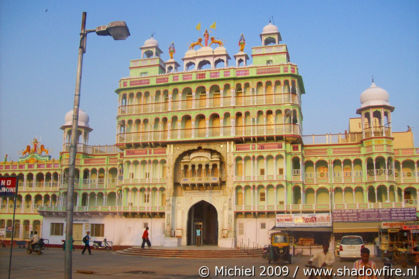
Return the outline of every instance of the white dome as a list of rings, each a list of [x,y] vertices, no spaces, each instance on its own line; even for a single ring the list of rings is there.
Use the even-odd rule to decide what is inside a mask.
[[[361,107],[362,108],[370,106],[384,106],[382,105],[390,106],[389,99],[389,95],[386,90],[376,86],[376,85],[373,81],[371,85],[371,86],[362,92],[361,97],[360,95]]]
[[[185,58],[189,57],[193,57],[196,56],[196,51],[192,49],[189,49],[185,54]]]
[[[81,127],[85,127],[89,128],[89,118],[88,114],[81,109],[79,107],[79,111],[78,126]],[[65,114],[65,121],[64,126],[71,126],[72,124],[73,114],[73,110],[70,111]]]
[[[227,53],[226,49],[222,46],[218,47],[214,49],[214,54],[227,54]]]
[[[269,23],[269,24],[264,27],[262,33],[262,34],[266,34],[279,33],[278,27],[274,25],[270,22]]]
[[[211,47],[205,46],[197,50],[196,54],[198,55],[196,56],[200,56],[213,55],[213,49]]]
[[[158,47],[158,42],[154,37],[150,37],[150,38],[146,40],[143,47]]]

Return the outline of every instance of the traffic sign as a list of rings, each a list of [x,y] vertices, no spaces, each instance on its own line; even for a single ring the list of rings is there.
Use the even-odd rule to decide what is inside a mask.
[[[17,191],[17,181],[16,177],[0,177],[0,196],[12,196],[16,195]]]

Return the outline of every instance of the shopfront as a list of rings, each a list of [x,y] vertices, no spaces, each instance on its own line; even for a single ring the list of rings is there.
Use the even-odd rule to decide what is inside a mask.
[[[289,233],[291,237],[294,250],[294,255],[297,254],[312,255],[316,250],[320,250],[323,243],[330,242],[332,234],[332,229],[331,214],[327,213],[319,213],[315,214],[276,214],[276,229]]]
[[[376,239],[379,235],[380,229],[383,223],[389,223],[394,222],[400,225],[407,222],[416,220],[416,208],[381,208],[379,209],[358,209],[334,210],[332,214],[333,218],[333,231],[334,237],[337,242],[345,235],[354,234],[362,236],[365,243],[372,248]]]

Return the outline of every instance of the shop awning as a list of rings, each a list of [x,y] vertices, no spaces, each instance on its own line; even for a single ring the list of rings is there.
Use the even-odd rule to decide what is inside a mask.
[[[378,232],[379,230],[380,223],[378,222],[366,222],[352,223],[348,223],[344,222],[346,223],[333,223],[333,232],[336,233],[353,233],[374,232]]]

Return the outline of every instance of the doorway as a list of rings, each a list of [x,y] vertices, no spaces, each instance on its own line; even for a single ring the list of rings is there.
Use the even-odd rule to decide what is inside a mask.
[[[209,203],[204,201],[200,201],[194,205],[190,208],[188,213],[187,234],[187,245],[218,245],[218,218],[217,211],[215,207]]]
[[[82,232],[83,234],[83,224],[73,224],[73,235],[74,245],[83,245],[82,239],[83,237]]]

